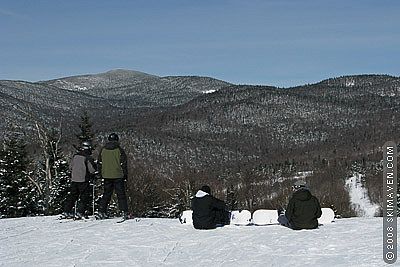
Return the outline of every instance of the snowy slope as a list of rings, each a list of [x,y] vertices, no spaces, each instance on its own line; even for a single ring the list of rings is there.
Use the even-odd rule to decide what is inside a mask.
[[[363,175],[359,173],[355,173],[350,177],[346,181],[346,185],[348,189],[350,197],[350,201],[353,208],[356,212],[357,216],[370,217],[374,217],[378,211],[380,207],[376,204],[371,202],[369,198],[367,189],[363,186],[362,181]]]
[[[0,220],[0,266],[158,266],[162,265],[175,266],[383,266],[382,255],[382,218],[361,218],[341,219],[332,224],[323,226],[316,230],[294,231],[277,225],[267,226],[232,226],[206,231],[195,230],[192,226],[179,224],[178,220],[164,219],[142,219],[138,221],[132,220],[117,225],[117,219],[84,222],[76,221],[61,223],[54,217],[44,217],[9,219]]]

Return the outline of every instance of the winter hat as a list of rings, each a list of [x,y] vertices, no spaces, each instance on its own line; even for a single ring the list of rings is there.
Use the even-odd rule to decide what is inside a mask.
[[[108,141],[119,141],[119,136],[115,133],[111,133],[108,137]]]
[[[92,150],[92,146],[90,141],[84,141],[83,143],[82,141],[81,148],[83,150]]]
[[[295,189],[296,188],[307,187],[307,185],[305,181],[301,180],[297,180],[294,184]]]
[[[211,190],[209,186],[207,185],[205,185],[201,187],[201,191],[205,192],[206,193],[211,194]]]

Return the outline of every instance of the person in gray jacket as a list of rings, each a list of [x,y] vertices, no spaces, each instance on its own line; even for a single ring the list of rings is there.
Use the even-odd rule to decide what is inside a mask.
[[[90,185],[89,180],[95,175],[96,171],[95,164],[93,159],[91,155],[92,153],[92,148],[89,142],[83,142],[79,150],[73,157],[70,164],[71,174],[71,184],[70,193],[67,198],[61,218],[70,218],[81,219],[85,216],[89,201],[90,201]],[[80,198],[76,213],[74,215],[73,210],[75,202]]]

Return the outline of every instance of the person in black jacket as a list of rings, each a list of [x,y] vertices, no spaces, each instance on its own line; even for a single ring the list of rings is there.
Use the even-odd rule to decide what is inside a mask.
[[[295,192],[293,194],[290,200],[284,215],[279,216],[279,223],[290,228],[294,230],[309,229],[313,229],[318,228],[318,219],[322,214],[321,208],[318,199],[310,193],[309,189],[304,181],[299,180],[295,182],[294,188]]]
[[[223,201],[216,198],[211,195],[211,190],[209,186],[205,185],[196,193],[196,196],[192,200],[192,208],[193,212],[192,215],[193,225],[195,229],[215,229],[217,226],[222,225],[229,224],[229,213],[226,209],[225,203]]]

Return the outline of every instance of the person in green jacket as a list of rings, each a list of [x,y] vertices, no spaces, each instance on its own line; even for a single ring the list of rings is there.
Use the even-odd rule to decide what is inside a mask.
[[[128,177],[127,164],[127,156],[124,150],[120,147],[118,134],[113,133],[108,136],[108,141],[101,150],[98,158],[99,168],[101,176],[104,180],[104,192],[100,202],[99,212],[97,214],[96,218],[101,219],[107,218],[107,209],[113,193],[114,189],[117,195],[119,208],[125,220],[128,218],[128,210],[127,199],[125,191],[125,183]]]
[[[307,185],[304,181],[298,179],[293,186],[294,192],[292,196],[289,201],[285,214],[279,215],[278,222],[282,225],[288,227],[294,230],[309,229],[313,229],[318,228],[318,219],[322,214],[320,204],[317,198],[311,194]]]

